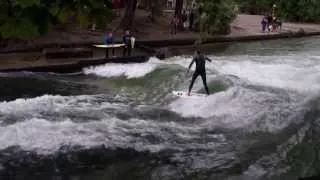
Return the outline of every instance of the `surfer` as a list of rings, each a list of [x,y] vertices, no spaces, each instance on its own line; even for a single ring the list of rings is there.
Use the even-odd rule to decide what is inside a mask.
[[[188,96],[190,96],[190,93],[193,86],[194,82],[199,75],[202,77],[203,83],[205,87],[205,89],[208,95],[209,95],[209,90],[207,86],[206,79],[206,73],[205,64],[207,59],[210,62],[212,62],[212,60],[205,56],[201,54],[200,50],[196,50],[196,54],[192,61],[191,62],[187,71],[187,75],[194,62],[196,63],[196,69],[193,75],[190,86],[189,85]]]
[[[123,37],[123,42],[125,45],[124,49],[123,50],[123,56],[125,56],[127,52],[129,57],[131,54],[131,40],[132,36],[129,30],[127,30],[126,29],[125,34]]]

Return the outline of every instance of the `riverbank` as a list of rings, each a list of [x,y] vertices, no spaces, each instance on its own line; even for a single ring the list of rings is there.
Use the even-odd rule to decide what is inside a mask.
[[[281,31],[266,33],[261,33],[261,26],[260,22],[263,16],[257,15],[251,15],[241,14],[231,23],[231,30],[230,34],[226,35],[208,37],[208,42],[242,41],[249,40],[261,40],[275,38],[316,35],[320,34],[320,24],[294,23],[284,22]],[[37,51],[41,51],[43,48],[60,47],[70,47],[85,46],[102,43],[104,37],[107,32],[112,31],[112,29],[108,29],[105,31],[93,31],[80,29],[76,27],[69,27],[67,31],[51,31],[47,36],[38,37],[27,42],[13,42],[4,48],[0,48],[0,53],[11,53]],[[138,45],[160,46],[181,45],[190,45],[200,38],[199,33],[187,30],[185,31],[180,31],[173,36],[170,32],[169,22],[171,15],[170,13],[164,15],[156,20],[158,22],[152,23],[147,19],[148,13],[139,10],[136,15],[135,26],[134,35],[136,38]],[[116,30],[114,34],[117,41],[121,41],[122,31]],[[116,18],[113,22],[112,20],[110,27],[116,27],[118,23],[119,19]]]
[[[106,32],[96,31],[95,32],[74,29],[69,32],[52,32],[46,36],[35,39],[31,43],[23,45],[19,44],[13,45],[0,49],[0,71],[7,71],[11,69],[20,70],[31,69],[28,67],[35,67],[39,68],[54,65],[76,64],[80,59],[70,59],[55,61],[49,61],[44,58],[42,52],[44,48],[61,47],[89,47],[93,44],[101,44],[104,36]],[[209,37],[205,43],[236,42],[241,41],[264,40],[310,36],[320,35],[320,24],[315,24],[293,23],[284,22],[281,31],[266,33],[261,32],[261,25],[260,23],[262,16],[256,15],[250,15],[240,14],[231,25],[231,33],[227,35],[224,35]],[[164,47],[182,45],[193,45],[199,38],[199,34],[191,31],[187,31],[179,32],[174,35],[170,34],[169,21],[170,14],[167,14],[158,19],[156,23],[147,22],[146,14],[138,13],[136,18],[136,22],[135,26],[140,28],[134,31],[134,34],[137,39],[137,47],[155,54],[155,50]],[[120,41],[121,33],[120,31],[115,31],[116,40]],[[118,22],[112,22],[115,24]]]

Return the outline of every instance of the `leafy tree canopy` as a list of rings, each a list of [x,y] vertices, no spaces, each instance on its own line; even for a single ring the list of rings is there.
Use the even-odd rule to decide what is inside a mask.
[[[256,14],[271,14],[272,8],[274,3],[276,6],[276,15],[282,19],[289,21],[312,22],[320,22],[320,0],[235,0],[239,5],[240,11],[245,13]]]
[[[51,24],[67,24],[72,18],[77,23],[83,27],[87,27],[91,24],[94,23],[101,27],[105,26],[107,21],[111,14],[111,2],[108,0],[57,0],[53,1],[49,0],[4,0],[0,2],[0,36],[3,38],[9,38],[26,39],[43,34],[47,33]]]
[[[318,0],[289,0],[291,1],[280,0],[278,4],[278,11],[280,16],[285,19],[291,21],[312,22],[319,22],[320,20],[320,1]]]
[[[231,22],[235,19],[238,13],[238,11],[237,4],[233,1],[235,0],[198,0],[197,3],[199,4],[198,9],[198,17],[199,21],[198,22],[199,29],[203,40],[207,35],[218,34],[226,34],[230,32],[230,26]]]

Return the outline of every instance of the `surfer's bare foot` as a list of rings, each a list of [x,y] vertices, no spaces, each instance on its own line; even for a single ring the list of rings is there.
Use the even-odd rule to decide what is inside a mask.
[[[189,91],[187,95],[190,96],[190,92]]]

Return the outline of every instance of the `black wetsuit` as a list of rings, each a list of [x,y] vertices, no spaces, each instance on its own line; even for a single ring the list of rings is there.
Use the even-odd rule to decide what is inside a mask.
[[[190,86],[189,87],[189,91],[190,93],[193,86],[194,82],[199,75],[202,77],[203,83],[205,87],[207,94],[209,94],[209,90],[207,86],[206,79],[206,71],[205,66],[206,60],[210,61],[211,63],[211,59],[208,58],[200,54],[195,56],[190,64],[188,69],[190,69],[194,62],[196,63],[196,69],[193,75]]]
[[[123,50],[123,56],[127,55],[126,54],[127,52],[129,57],[131,54],[131,38],[130,40],[131,36],[132,35],[124,35],[123,38],[123,42],[125,45],[124,49]]]

